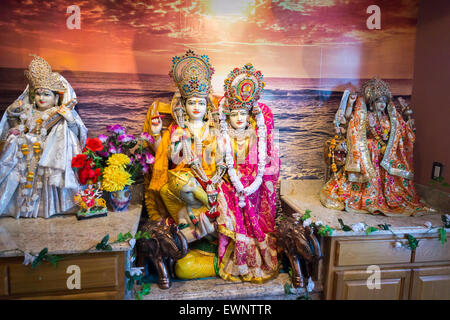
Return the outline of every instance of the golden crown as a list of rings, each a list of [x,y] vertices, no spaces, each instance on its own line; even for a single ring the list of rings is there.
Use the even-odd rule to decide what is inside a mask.
[[[229,73],[228,77],[224,82],[224,89],[228,109],[239,109],[244,108],[248,110],[252,109],[255,103],[259,100],[265,85],[263,81],[263,76],[261,72],[256,70],[251,63],[248,63],[241,68],[236,68],[231,72]]]
[[[195,96],[206,98],[210,92],[211,88],[211,80],[214,70],[209,62],[209,57],[206,55],[196,55],[193,50],[188,50],[182,57],[175,56],[172,60],[172,67],[169,75],[172,77],[178,88],[182,97],[186,99]]]
[[[30,63],[27,70],[25,70],[24,74],[27,79],[29,84],[33,89],[42,88],[47,89],[58,92],[64,92],[65,89],[58,73],[52,71],[52,69],[48,62],[42,58],[36,55],[32,54],[34,58]]]
[[[360,89],[360,94],[364,97],[366,104],[371,104],[379,98],[385,96],[388,100],[392,100],[392,95],[388,83],[378,78],[373,79],[369,80],[364,83],[363,84]]]

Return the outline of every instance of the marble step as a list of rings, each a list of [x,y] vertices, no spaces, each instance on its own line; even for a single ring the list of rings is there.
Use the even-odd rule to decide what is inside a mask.
[[[306,291],[302,288],[292,290],[294,294],[285,294],[284,286],[286,282],[290,283],[288,274],[282,273],[275,278],[263,284],[256,284],[250,283],[225,281],[219,278],[212,278],[196,280],[182,281],[174,281],[171,288],[167,290],[160,289],[156,284],[152,284],[150,294],[144,297],[144,300],[294,300],[299,296],[303,296]],[[319,282],[315,282],[315,290],[308,295],[314,300],[320,299],[320,295],[322,288]]]

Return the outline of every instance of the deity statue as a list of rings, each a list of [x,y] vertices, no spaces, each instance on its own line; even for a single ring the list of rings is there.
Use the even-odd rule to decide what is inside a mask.
[[[4,140],[4,144],[0,154],[0,216],[27,217],[41,217],[48,218],[55,214],[70,213],[77,208],[74,201],[74,197],[80,186],[71,165],[71,161],[74,156],[81,153],[87,136],[87,130],[79,116],[73,108],[76,103],[76,94],[65,78],[52,70],[51,66],[41,57],[35,56],[25,73],[28,84],[25,90],[14,103],[8,107],[0,123],[0,140]]]
[[[329,142],[328,156],[333,174],[320,193],[320,200],[325,207],[338,210],[345,210],[349,212],[380,214],[391,216],[410,216],[418,211],[422,211],[426,208],[421,204],[413,183],[413,145],[415,138],[411,116],[412,111],[404,106],[401,112],[397,111],[393,101],[391,92],[387,83],[379,79],[372,79],[363,84],[358,95],[345,92],[335,119],[337,135]],[[402,115],[408,116],[406,122]]]
[[[210,242],[216,233],[214,227],[215,219],[226,204],[217,187],[226,171],[220,135],[218,124],[214,123],[213,113],[216,109],[211,92],[211,78],[214,71],[207,55],[198,55],[189,49],[184,56],[174,57],[170,74],[178,88],[169,106],[157,101],[149,109],[143,130],[153,135],[155,141],[152,147],[155,152],[155,161],[145,198],[149,218],[153,220],[165,220],[167,224],[176,223],[191,244],[191,251],[176,263],[175,271],[179,278],[194,278],[215,275],[214,262],[214,244]],[[173,120],[168,129],[162,132],[162,120],[158,110],[170,110]],[[202,249],[192,249],[199,246]]]
[[[228,206],[226,211],[221,213],[217,220],[219,236],[218,260],[219,264],[219,274],[223,279],[237,281],[241,280],[261,283],[272,278],[277,275],[279,266],[277,259],[277,248],[275,235],[276,190],[280,167],[280,161],[276,147],[273,143],[274,137],[274,124],[272,112],[268,106],[258,102],[264,88],[263,75],[250,63],[241,68],[235,68],[228,76],[224,84],[225,93],[219,104],[222,134],[225,140],[225,157],[228,170],[228,174],[220,186],[220,190],[224,195]]]

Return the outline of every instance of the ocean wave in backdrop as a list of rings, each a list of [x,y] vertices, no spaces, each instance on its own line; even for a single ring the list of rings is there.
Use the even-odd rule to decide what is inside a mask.
[[[261,101],[269,106],[272,110],[278,135],[281,164],[281,179],[310,179],[323,178],[325,167],[323,160],[323,147],[325,140],[334,134],[332,122],[343,92],[347,88],[358,88],[365,79],[321,79],[265,78],[266,86]],[[90,138],[104,132],[107,125],[118,123],[128,128],[128,133],[137,134],[141,132],[148,107],[156,100],[170,102],[175,88],[171,79],[164,75],[106,73],[78,71],[72,72],[64,71],[60,73],[69,81],[77,94],[79,102],[76,108],[88,129]],[[0,68],[0,115],[19,96],[26,86],[22,69]],[[409,102],[412,84],[410,79],[387,79],[394,95],[402,96]],[[217,94],[221,93],[218,87]]]

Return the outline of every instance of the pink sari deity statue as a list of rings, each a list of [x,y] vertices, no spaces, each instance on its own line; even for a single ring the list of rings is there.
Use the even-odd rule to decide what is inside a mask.
[[[243,68],[235,68],[229,75],[224,84],[225,94],[220,102],[219,107],[221,122],[221,131],[225,141],[225,157],[228,170],[228,174],[220,185],[220,189],[224,196],[227,210],[217,218],[219,238],[218,259],[218,273],[224,280],[241,281],[250,281],[256,283],[261,283],[272,278],[277,275],[279,266],[277,255],[276,240],[274,236],[276,207],[276,187],[279,176],[280,161],[277,150],[273,143],[274,135],[274,125],[272,113],[269,107],[261,103],[257,102],[264,88],[263,75],[250,64],[246,64]]]
[[[394,105],[388,84],[380,79],[372,79],[363,84],[359,96],[353,95],[348,98],[348,92],[344,93],[343,101],[336,117],[338,136],[331,140],[330,150],[327,157],[332,158],[331,169],[333,174],[330,180],[325,184],[320,193],[320,200],[324,206],[333,209],[361,213],[383,214],[389,216],[410,216],[419,211],[427,210],[418,197],[413,182],[413,145],[415,138],[412,119],[405,121]],[[348,128],[340,128],[339,124],[345,123]],[[405,114],[410,116],[411,110],[406,110]],[[338,137],[345,133],[347,139]],[[338,155],[346,154],[345,159]],[[339,170],[338,165],[343,165]]]

